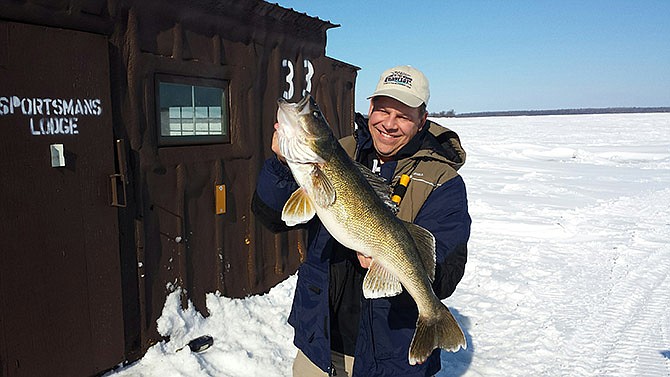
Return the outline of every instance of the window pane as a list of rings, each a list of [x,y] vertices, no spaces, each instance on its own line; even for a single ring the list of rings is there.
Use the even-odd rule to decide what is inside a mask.
[[[221,106],[222,100],[222,90],[218,88],[202,87],[195,87],[194,95],[195,99],[195,106]]]
[[[179,107],[170,107],[169,110],[169,118],[173,119],[177,119],[181,118],[181,108]]]
[[[195,107],[195,118],[207,118],[208,116],[208,109],[207,107],[197,106],[199,107]]]
[[[210,107],[208,108],[210,116],[213,118],[221,118],[221,107],[219,106],[217,107]]]
[[[198,136],[198,141],[206,142],[210,139],[202,139],[202,136],[219,136],[208,142],[221,142],[227,140],[220,137],[228,135],[228,118],[224,88],[204,86],[167,82],[159,82],[159,106],[161,135],[163,142],[166,138],[177,137],[181,138]]]
[[[194,116],[194,109],[191,105],[190,107],[181,107],[181,114],[182,112],[181,118],[184,119],[192,119]]]

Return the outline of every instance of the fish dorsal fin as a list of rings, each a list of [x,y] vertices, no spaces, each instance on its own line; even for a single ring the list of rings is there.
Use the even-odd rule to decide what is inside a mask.
[[[313,169],[310,175],[312,180],[313,192],[314,199],[318,205],[324,208],[328,207],[334,203],[336,198],[336,191],[331,181],[317,165],[314,165]]]
[[[422,227],[412,223],[401,220],[408,231],[414,240],[420,258],[427,274],[431,282],[435,279],[436,254],[435,250],[436,246],[436,242],[434,237],[431,232]]]
[[[363,291],[364,297],[369,299],[396,296],[402,292],[402,286],[399,280],[385,268],[374,260],[373,259],[364,278],[363,285]]]
[[[316,212],[311,200],[303,188],[298,188],[290,197],[283,207],[281,218],[288,226],[293,226],[299,224],[305,223],[312,219]]]
[[[353,161],[355,165],[362,174],[369,184],[370,184],[374,191],[391,210],[396,214],[398,213],[399,209],[397,204],[391,200],[392,189],[386,182],[383,178],[374,173],[368,168],[364,165],[358,162]]]

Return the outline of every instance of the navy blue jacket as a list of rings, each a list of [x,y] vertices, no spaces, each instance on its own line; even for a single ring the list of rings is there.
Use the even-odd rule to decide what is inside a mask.
[[[356,345],[354,371],[354,376],[396,376],[415,377],[432,376],[440,370],[440,350],[435,350],[424,364],[412,366],[408,364],[408,350],[415,328],[418,313],[415,302],[404,292],[392,298],[367,299],[361,298],[359,330]],[[299,268],[297,285],[289,322],[295,329],[294,343],[314,363],[325,371],[330,371],[331,359],[330,321],[329,316],[330,259],[337,243],[316,218],[308,223],[308,247],[306,260]],[[451,295],[462,278],[467,257],[467,242],[469,237],[471,220],[468,213],[465,184],[459,175],[455,174],[448,181],[436,186],[424,201],[413,222],[427,229],[435,236],[437,243],[436,258],[437,262],[436,275],[433,288],[438,297],[443,299]],[[279,214],[291,194],[298,188],[287,166],[274,157],[266,161],[260,172],[254,200],[254,213],[274,231],[286,230],[279,219]],[[441,127],[433,124],[424,128],[410,155],[417,155],[417,150],[430,149],[452,157],[455,152],[452,146],[457,138],[437,138],[428,131],[429,127]],[[366,164],[365,157],[374,151],[367,129],[359,125],[358,131],[356,159]],[[392,182],[396,164],[388,163],[381,166],[386,170],[380,174]],[[464,159],[458,162],[458,167],[464,163]],[[422,154],[422,159],[429,158]]]

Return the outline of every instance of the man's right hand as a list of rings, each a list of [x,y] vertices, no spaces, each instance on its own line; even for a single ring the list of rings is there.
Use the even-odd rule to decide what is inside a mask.
[[[371,265],[372,259],[371,257],[368,257],[362,254],[357,252],[357,256],[360,264],[363,268],[369,269],[370,265]]]
[[[272,144],[271,148],[277,157],[279,161],[285,164],[286,164],[286,160],[284,157],[281,153],[279,146],[277,131],[278,127],[279,127],[279,123],[275,123],[274,126],[275,130],[273,134],[272,140]]]

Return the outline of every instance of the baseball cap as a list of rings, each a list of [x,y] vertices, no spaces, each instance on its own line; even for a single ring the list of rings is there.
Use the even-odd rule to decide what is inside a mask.
[[[383,72],[374,92],[368,99],[379,96],[387,96],[396,99],[409,106],[414,108],[418,107],[425,102],[427,106],[430,95],[428,80],[422,72],[415,68],[408,65],[404,65],[391,68]]]

